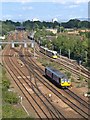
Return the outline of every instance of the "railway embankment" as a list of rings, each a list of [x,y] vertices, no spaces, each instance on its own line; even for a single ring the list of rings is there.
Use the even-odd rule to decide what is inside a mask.
[[[0,117],[1,119],[8,118],[27,118],[27,114],[26,113],[23,109],[20,103],[20,99],[18,94],[17,94],[15,90],[12,86],[12,84],[9,76],[4,67],[2,63],[2,52],[4,51],[0,51]]]

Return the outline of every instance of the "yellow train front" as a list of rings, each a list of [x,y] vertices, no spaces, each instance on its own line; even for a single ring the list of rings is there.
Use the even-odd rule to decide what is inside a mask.
[[[48,50],[47,48],[46,53],[46,55],[52,58],[56,59],[57,57],[57,52],[52,50]]]
[[[41,52],[46,55],[52,58],[56,59],[57,57],[57,51],[49,50],[48,48],[41,46],[40,47],[40,52]]]
[[[45,70],[45,75],[50,78],[51,78],[52,81],[54,81],[62,87],[62,88],[69,87],[71,86],[71,82],[67,77],[66,75],[55,69],[51,67],[46,67]]]

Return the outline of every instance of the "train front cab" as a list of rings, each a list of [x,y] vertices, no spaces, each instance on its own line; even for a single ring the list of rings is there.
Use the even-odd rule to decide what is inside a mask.
[[[44,54],[46,54],[46,50],[49,49],[42,46],[40,46],[40,52]]]
[[[57,57],[57,55],[53,55],[52,58],[56,59]]]
[[[52,58],[56,59],[57,57],[57,53],[55,52],[53,53],[52,54]]]
[[[70,87],[71,85],[71,81],[67,79],[63,80],[65,79],[61,79],[61,87]]]

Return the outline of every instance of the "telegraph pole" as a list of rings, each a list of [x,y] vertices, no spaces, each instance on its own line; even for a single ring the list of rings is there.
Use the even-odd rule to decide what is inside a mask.
[[[70,48],[68,51],[68,56],[70,60]]]
[[[85,51],[86,62],[87,64],[87,51]]]
[[[35,39],[34,41],[34,58],[35,56]]]
[[[60,50],[60,58],[61,56],[61,48]]]

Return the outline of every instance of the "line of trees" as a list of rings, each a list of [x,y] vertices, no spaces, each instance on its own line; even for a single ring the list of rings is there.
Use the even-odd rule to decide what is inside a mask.
[[[42,21],[44,22],[38,21],[34,21],[34,22],[29,20],[25,21],[21,23],[22,22],[14,22],[10,20],[2,21],[0,21],[0,27],[2,30],[1,32],[0,30],[0,34],[7,34],[7,32],[15,30],[15,27],[18,26],[22,26],[26,27],[27,30],[32,30],[32,29],[36,30],[36,29],[51,28],[55,28],[53,29],[57,28],[59,32],[60,30],[60,28],[61,26],[65,28],[90,28],[90,22],[88,21],[81,21],[77,19],[72,19],[67,22],[61,22],[63,23],[56,22],[52,23],[54,22],[50,22]]]
[[[74,35],[69,35],[67,32],[63,33],[57,34],[57,38],[56,36],[51,36],[52,40],[47,38],[47,36],[51,35],[49,31],[48,33],[45,29],[41,29],[43,30],[39,30],[35,33],[35,37],[34,35],[36,41],[42,46],[48,47],[49,49],[59,51],[57,52],[62,54],[60,55],[63,55],[67,57],[70,57],[72,59],[77,60],[77,61],[79,64],[81,60],[82,62],[82,64],[87,67],[89,67],[90,65],[90,61],[89,57],[90,59],[89,49],[90,47],[89,46],[90,42],[89,44],[90,40],[89,42],[90,37],[89,32],[80,32],[80,34],[78,35],[72,34]]]
[[[61,54],[65,56],[69,57],[69,51],[70,53],[70,58],[77,60],[79,62],[81,59],[86,65],[87,63],[87,57],[88,53],[87,55],[88,49],[88,39],[84,33],[84,36],[79,36],[73,35],[73,36],[66,34],[65,35],[64,34],[60,35],[52,41],[44,40],[46,39],[42,40],[42,45],[45,46],[46,46],[50,49],[52,49],[58,51],[59,54],[61,50]]]
[[[54,34],[52,32],[48,31],[46,31],[46,28],[57,28],[59,33],[61,29],[60,27],[62,26],[62,28],[75,28],[73,29],[82,28],[90,28],[90,22],[88,21],[82,21],[75,19],[71,20],[67,21],[69,22],[64,22],[60,23],[56,22],[52,23],[53,22],[47,22],[43,21],[43,22],[38,21],[34,22],[29,20],[25,21],[22,23],[18,22],[14,22],[10,20],[2,21],[0,21],[2,24],[2,30],[1,34],[7,34],[7,32],[15,30],[15,27],[18,26],[22,26],[22,25],[27,28],[25,29],[30,31],[33,30],[35,30],[36,31],[35,36],[35,41],[36,39],[38,43],[39,41],[42,45],[46,45],[51,49],[57,50],[59,52],[61,48],[61,53],[66,56],[68,56],[69,51],[70,52],[70,56],[72,59],[81,60],[85,62],[85,66],[86,65],[90,66],[90,54],[88,53],[90,48],[89,45],[90,33],[84,32],[86,33],[80,33],[80,35],[76,36],[78,35],[73,36],[72,34],[71,36],[69,35],[63,34],[59,36],[52,41],[47,40],[46,36],[54,36]],[[1,23],[0,26],[1,28]],[[87,58],[88,56],[88,60]]]

